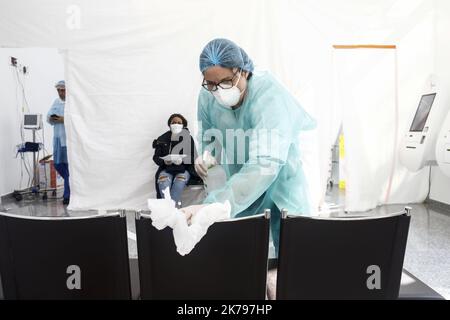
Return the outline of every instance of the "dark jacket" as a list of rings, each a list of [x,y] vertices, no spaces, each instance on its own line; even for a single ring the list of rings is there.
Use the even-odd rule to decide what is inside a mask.
[[[195,170],[194,163],[197,156],[197,152],[194,141],[189,131],[186,127],[178,137],[178,141],[171,141],[172,134],[170,130],[153,141],[153,147],[155,151],[153,158],[154,162],[159,166],[155,176],[155,186],[158,200],[163,197],[159,192],[157,182],[161,171],[165,170],[174,175],[188,171],[192,179],[197,180],[199,178]],[[161,158],[170,154],[184,154],[188,156],[183,159],[182,165],[166,165]]]

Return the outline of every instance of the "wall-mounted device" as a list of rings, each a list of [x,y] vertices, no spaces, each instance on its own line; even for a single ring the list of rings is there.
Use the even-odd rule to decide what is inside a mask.
[[[23,75],[27,75],[29,72],[29,67],[25,65],[19,64],[18,60],[16,57],[12,57],[11,55],[10,60],[10,66],[17,68],[18,72],[22,73]]]
[[[23,125],[24,129],[33,130],[39,130],[41,129],[43,125],[42,118],[42,114],[24,114],[23,117]]]
[[[17,67],[17,58],[13,57],[10,57],[10,60],[11,66],[16,67]]]
[[[431,94],[423,95],[421,99],[414,118],[413,122],[411,126],[410,131],[412,133],[419,134],[415,136],[421,136],[421,133],[426,132],[425,127],[427,121],[436,96],[436,93]]]
[[[435,149],[438,134],[440,130],[445,114],[443,114],[444,109],[440,103],[440,96],[436,93],[430,93],[422,96],[416,110],[414,118],[408,132],[403,138],[400,148],[400,161],[409,171],[416,172],[429,165],[436,164]]]

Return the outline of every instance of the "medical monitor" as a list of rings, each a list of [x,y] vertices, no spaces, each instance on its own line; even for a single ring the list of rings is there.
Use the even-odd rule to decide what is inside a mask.
[[[38,130],[42,128],[42,115],[40,114],[24,114],[23,117],[23,125],[24,129],[31,129]]]

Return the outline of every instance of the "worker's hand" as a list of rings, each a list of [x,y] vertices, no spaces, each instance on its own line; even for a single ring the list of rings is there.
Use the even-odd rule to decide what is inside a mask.
[[[172,165],[172,161],[170,160],[164,160],[165,165],[169,165],[168,166]]]
[[[189,226],[190,224],[191,226],[191,219],[193,215],[191,212],[186,212],[181,209],[181,211],[185,214],[186,220]]]
[[[179,158],[175,160],[174,163],[176,165],[181,165],[183,162],[184,161],[180,158]]]
[[[51,118],[54,123],[59,123],[63,124],[64,122],[64,116],[56,116],[58,117],[53,117]]]
[[[200,155],[195,161],[194,164],[195,162],[194,168],[195,166],[195,170],[199,176],[202,180],[205,180],[208,174],[207,173],[208,168],[207,167],[205,163],[204,164],[203,159]]]
[[[202,209],[207,206],[209,206],[206,204],[203,204],[199,205],[195,205],[187,207],[180,209],[186,216],[186,218],[188,222],[189,225],[191,222],[192,217],[196,214]]]

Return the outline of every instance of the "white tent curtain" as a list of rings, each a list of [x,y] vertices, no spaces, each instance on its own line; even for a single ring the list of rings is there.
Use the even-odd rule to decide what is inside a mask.
[[[381,204],[390,202],[392,186],[394,180],[400,183],[405,188],[412,189],[409,193],[416,192],[415,197],[422,197],[426,191],[422,188],[411,188],[411,185],[420,184],[423,179],[422,175],[415,175],[416,179],[411,181],[411,175],[398,165],[397,152],[399,144],[399,116],[397,74],[397,53],[395,49],[369,48],[362,49],[344,49],[336,52],[337,85],[339,94],[337,100],[341,105],[346,153],[345,157],[346,211],[363,211]],[[408,175],[410,185],[405,183]]]
[[[319,178],[312,178],[315,182],[315,200],[324,199],[330,149],[335,140],[342,116],[333,97],[333,44],[350,43],[404,43],[405,51],[399,51],[400,80],[409,83],[402,88],[409,97],[400,95],[400,103],[406,114],[413,106],[423,84],[423,78],[412,79],[410,71],[403,67],[411,65],[410,56],[429,44],[430,28],[433,24],[434,0],[370,0],[274,0],[228,1],[226,6],[221,3],[206,0],[132,1],[106,0],[12,1],[0,0],[0,47],[54,47],[62,49],[65,55],[68,98],[66,109],[72,192],[71,209],[144,208],[147,198],[154,196],[153,176],[156,169],[152,162],[151,141],[166,129],[166,119],[172,112],[182,112],[191,123],[191,130],[195,131],[196,97],[200,88],[201,76],[198,70],[198,57],[203,46],[212,38],[223,37],[232,39],[246,50],[259,68],[271,70],[298,98],[307,111],[317,118],[319,124],[316,148],[319,154]],[[422,201],[422,194],[410,193],[409,177],[394,180],[390,202]],[[382,203],[374,192],[360,209],[366,209]],[[420,65],[420,75],[432,73],[432,66]],[[407,175],[399,167],[397,175]],[[417,177],[421,182],[426,177]],[[382,162],[372,165],[383,166]]]

